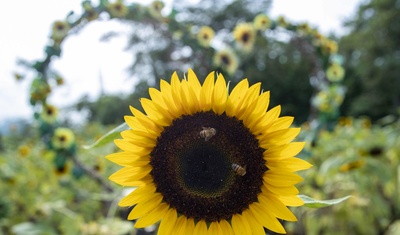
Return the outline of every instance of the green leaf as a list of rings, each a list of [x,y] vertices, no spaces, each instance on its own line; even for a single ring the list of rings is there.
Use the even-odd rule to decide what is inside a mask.
[[[298,195],[299,198],[304,202],[304,206],[311,208],[320,208],[329,206],[337,204],[342,202],[346,200],[352,196],[348,196],[340,198],[328,200],[318,200],[305,195]]]
[[[125,123],[123,123],[107,133],[100,138],[95,142],[92,144],[83,146],[84,149],[89,149],[102,146],[109,143],[115,139],[120,136],[120,132],[129,128],[127,124]]]

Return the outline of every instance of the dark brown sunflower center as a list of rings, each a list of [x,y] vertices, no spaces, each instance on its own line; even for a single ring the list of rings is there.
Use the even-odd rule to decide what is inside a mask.
[[[241,40],[245,43],[246,43],[250,40],[250,36],[249,33],[243,33],[242,38],[241,36]]]
[[[220,57],[222,58],[221,59],[223,63],[223,64],[228,65],[230,64],[230,58],[228,56],[224,55]]]
[[[252,203],[257,201],[257,196],[261,191],[263,173],[267,170],[263,156],[263,149],[259,147],[257,139],[242,122],[233,117],[229,117],[224,114],[218,115],[212,112],[201,112],[191,115],[186,115],[174,120],[172,124],[163,130],[151,154],[152,175],[158,192],[162,194],[165,201],[179,213],[196,220],[204,219],[209,222],[224,219],[230,219],[233,214],[240,213]]]

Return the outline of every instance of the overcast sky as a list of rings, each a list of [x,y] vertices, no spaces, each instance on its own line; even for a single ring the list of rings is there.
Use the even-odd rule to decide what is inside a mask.
[[[31,61],[44,58],[43,49],[48,41],[51,25],[53,21],[64,18],[70,11],[81,12],[81,0],[14,0],[3,2],[0,12],[0,124],[4,119],[13,117],[31,118],[32,110],[29,104],[28,91],[31,79],[21,82],[16,82],[13,77],[13,72],[18,71],[16,64],[17,57]],[[65,77],[66,83],[63,87],[56,90],[49,101],[61,107],[74,102],[85,93],[95,98],[99,93],[99,85],[98,80],[100,73],[103,78],[106,92],[111,93],[121,92],[126,93],[130,91],[135,83],[134,79],[129,79],[126,69],[132,61],[132,55],[122,50],[126,44],[126,37],[116,37],[109,43],[99,42],[99,38],[106,32],[114,30],[126,35],[129,31],[127,25],[123,25],[115,21],[109,22],[94,22],[87,25],[79,34],[70,36],[63,44],[63,53],[61,58],[54,61],[53,67]],[[274,0],[270,13],[272,18],[282,15],[294,22],[309,22],[312,26],[316,26],[324,33],[334,32],[338,34],[344,34],[342,22],[354,15],[356,8],[364,0]]]

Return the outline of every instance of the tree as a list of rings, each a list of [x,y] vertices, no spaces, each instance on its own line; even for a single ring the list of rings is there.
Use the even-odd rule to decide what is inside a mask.
[[[351,32],[346,36],[341,39],[340,47],[345,57],[346,77],[346,81],[348,88],[347,95],[342,109],[345,114],[350,115],[368,115],[374,120],[381,118],[389,114],[399,115],[400,99],[400,23],[400,5],[398,1],[394,0],[371,0],[360,6],[354,20],[347,22],[347,26],[351,27]]]

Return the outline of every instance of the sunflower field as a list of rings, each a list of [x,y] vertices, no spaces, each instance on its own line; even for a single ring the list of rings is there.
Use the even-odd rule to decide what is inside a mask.
[[[306,22],[292,22],[284,17],[272,18],[268,15],[272,1],[228,0],[219,1],[203,0],[194,3],[181,0],[144,3],[115,0],[83,0],[81,13],[72,12],[53,23],[43,59],[19,61],[15,80],[30,82],[29,101],[34,114],[29,120],[14,120],[0,129],[0,235],[76,235],[217,234],[239,235],[292,234],[374,234],[393,235],[400,234],[400,122],[400,54],[400,0],[370,0],[362,3],[353,19],[346,21],[349,32],[345,36],[324,35]],[[103,94],[94,101],[85,97],[67,107],[56,107],[50,99],[68,80],[52,65],[55,59],[62,61],[63,43],[86,26],[97,21],[117,21],[130,27],[127,49],[134,56],[129,71],[137,81],[129,95]],[[113,40],[117,32],[104,32],[103,41]]]

